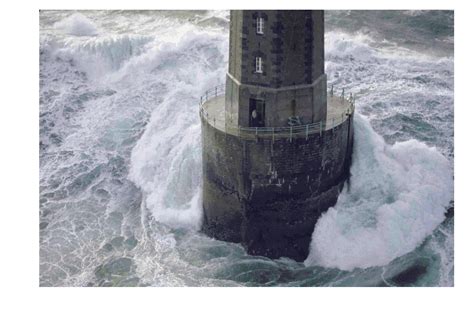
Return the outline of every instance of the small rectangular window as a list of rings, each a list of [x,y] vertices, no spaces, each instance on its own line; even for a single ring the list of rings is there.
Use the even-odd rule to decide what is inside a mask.
[[[256,57],[255,64],[255,72],[258,73],[263,73],[262,58],[260,57]]]
[[[264,34],[264,19],[260,17],[258,17],[256,23],[257,21],[256,26],[256,30],[257,34]]]

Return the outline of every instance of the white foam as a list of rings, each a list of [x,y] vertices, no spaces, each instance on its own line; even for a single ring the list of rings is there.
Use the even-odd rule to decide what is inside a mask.
[[[226,43],[222,37],[205,33],[188,33],[179,44],[165,43],[141,57],[130,61],[124,68],[123,76],[132,70],[142,72],[145,67],[154,69],[154,75],[165,87],[159,96],[164,98],[153,111],[144,133],[132,151],[129,177],[144,193],[146,207],[159,222],[175,227],[184,227],[192,229],[199,229],[202,215],[201,200],[201,148],[200,125],[198,110],[199,96],[206,90],[222,81],[226,65],[223,58],[227,53]],[[220,64],[209,67],[209,62],[213,60]]]
[[[94,36],[98,34],[98,30],[94,23],[89,19],[83,15],[79,13],[75,13],[70,16],[56,23],[55,23],[54,27],[62,31],[67,34],[78,36]]]
[[[114,34],[102,34],[96,37],[79,38],[69,37],[64,39],[56,37],[44,36],[41,39],[42,48],[65,60],[71,60],[88,75],[88,79],[101,83],[105,80],[112,79],[116,82],[121,80],[126,76],[130,77],[137,76],[139,80],[142,72],[149,73],[154,67],[169,68],[171,64],[165,64],[164,59],[170,60],[185,56],[197,51],[204,46],[210,35],[217,33],[211,32],[195,32],[198,31],[187,23],[176,27],[172,35]],[[202,56],[203,59],[197,62],[206,63],[207,56]],[[227,43],[224,39],[218,46],[222,47]],[[178,49],[186,47],[182,50]]]
[[[88,79],[99,86],[112,87],[118,92],[114,95],[114,105],[123,107],[122,102],[131,109],[142,107],[151,113],[146,129],[131,153],[131,162],[129,178],[142,190],[146,209],[150,211],[156,220],[174,227],[199,228],[202,214],[201,205],[201,169],[200,122],[198,112],[199,97],[207,89],[221,83],[225,76],[227,49],[226,34],[220,30],[208,32],[199,30],[187,24],[183,24],[167,35],[138,35],[103,34],[94,38],[43,39],[43,47],[62,59],[73,61],[76,66],[87,74]],[[91,121],[103,120],[102,116],[92,117]],[[108,104],[104,111],[112,107]]]
[[[394,259],[415,249],[444,219],[445,208],[453,197],[453,176],[448,160],[433,148],[414,140],[389,145],[384,142],[383,138],[375,133],[366,118],[356,114],[355,121],[355,141],[353,159],[351,170],[350,191],[346,185],[335,206],[327,211],[317,222],[312,238],[309,255],[305,262],[306,265],[318,265],[348,270],[385,265]]]
[[[372,60],[378,52],[370,45],[375,41],[367,35],[359,33],[355,35],[351,35],[339,32],[332,31],[327,33],[325,36],[325,46],[326,60],[329,60],[337,58],[347,58],[350,56],[359,60],[368,61]]]

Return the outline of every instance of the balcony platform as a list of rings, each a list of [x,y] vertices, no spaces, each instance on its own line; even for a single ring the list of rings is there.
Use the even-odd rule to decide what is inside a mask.
[[[222,91],[215,90],[210,90],[211,94],[208,93],[201,104],[201,109],[200,114],[208,123],[219,130],[229,134],[243,136],[252,136],[256,135],[262,137],[268,136],[277,137],[296,137],[320,132],[332,129],[344,122],[348,118],[347,114],[352,114],[354,107],[353,102],[340,96],[330,96],[328,93],[327,102],[328,106],[326,120],[322,122],[313,123],[299,126],[274,127],[244,128],[226,127],[225,120],[225,95]]]

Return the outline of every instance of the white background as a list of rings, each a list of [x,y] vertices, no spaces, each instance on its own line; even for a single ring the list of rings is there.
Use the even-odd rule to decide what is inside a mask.
[[[259,1],[253,0],[213,1],[209,0],[101,1],[96,0],[17,2],[2,1],[0,15],[1,30],[0,67],[1,80],[0,123],[0,185],[0,288],[0,316],[193,316],[197,315],[212,316],[395,316],[474,316],[473,245],[474,223],[472,213],[474,204],[472,190],[473,170],[474,102],[471,97],[474,91],[473,64],[474,15],[468,1],[420,1],[400,0],[388,2],[363,0],[351,1],[298,1]],[[455,264],[455,288],[212,288],[39,288],[39,228],[38,224],[39,192],[39,101],[39,9],[434,9],[455,10]]]

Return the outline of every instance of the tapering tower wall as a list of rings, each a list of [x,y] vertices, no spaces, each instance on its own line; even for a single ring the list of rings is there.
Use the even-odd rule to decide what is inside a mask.
[[[231,11],[229,55],[229,67],[226,80],[226,125],[233,127],[246,127],[253,126],[250,117],[253,99],[264,101],[264,117],[260,126],[272,127],[279,126],[288,126],[288,117],[298,117],[300,123],[307,124],[325,120],[327,110],[326,79],[324,72],[324,15],[322,11],[295,11],[269,10],[265,11]],[[261,70],[257,66],[257,61],[261,58]]]

